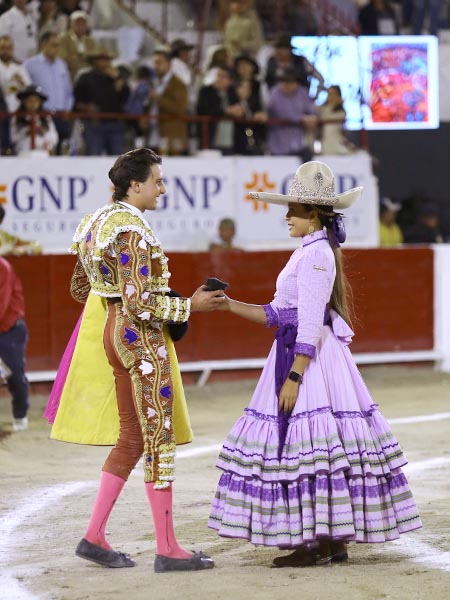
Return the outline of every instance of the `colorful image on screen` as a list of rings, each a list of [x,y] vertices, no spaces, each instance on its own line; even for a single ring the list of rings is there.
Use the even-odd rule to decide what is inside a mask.
[[[361,79],[363,120],[366,129],[418,129],[437,128],[439,124],[438,71],[438,42],[436,36],[361,36],[358,40],[358,49]]]
[[[326,86],[340,85],[346,112],[345,128],[352,129],[417,129],[435,128],[439,127],[438,90],[438,44],[436,36],[362,36],[358,38],[342,36],[314,37],[295,36],[291,40],[295,53],[304,55],[323,76]],[[316,96],[318,105],[324,101],[326,94],[317,89],[317,82],[312,80],[309,94]]]
[[[428,90],[427,45],[419,43],[415,46],[400,46],[396,44],[382,45],[374,44],[372,51],[372,74],[369,104],[373,122],[425,122],[429,121]]]

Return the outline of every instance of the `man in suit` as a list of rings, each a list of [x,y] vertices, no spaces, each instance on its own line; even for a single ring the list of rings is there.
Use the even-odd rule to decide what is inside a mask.
[[[84,119],[84,136],[86,147],[86,154],[90,156],[97,156],[104,154],[115,156],[122,153],[125,146],[125,132],[124,121],[119,118],[108,118],[98,119],[97,116],[102,113],[124,113],[130,90],[124,78],[112,64],[112,55],[104,48],[99,47],[87,56],[93,68],[81,74],[76,81],[74,90],[76,105],[76,110],[91,114],[91,118]]]
[[[188,123],[179,118],[188,115],[188,89],[181,79],[171,71],[171,62],[170,49],[163,47],[157,49],[153,55],[153,65],[156,77],[154,87],[150,93],[151,106],[150,112],[155,118],[151,124],[150,145],[159,149],[159,154],[179,155],[187,153],[188,145]]]
[[[235,89],[233,83],[231,71],[225,67],[217,67],[216,79],[213,84],[204,86],[200,89],[197,104],[197,114],[206,116],[240,118],[244,117],[244,112],[239,100]],[[210,148],[220,150],[224,155],[233,153],[234,137],[234,121],[222,119],[217,121],[215,120],[210,122],[208,128],[208,142]],[[201,142],[203,142],[202,133],[200,129]]]

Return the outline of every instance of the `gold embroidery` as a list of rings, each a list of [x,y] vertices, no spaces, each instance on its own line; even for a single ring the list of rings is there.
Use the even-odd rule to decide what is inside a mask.
[[[142,256],[142,260],[137,261],[141,264],[148,262],[148,286],[156,292],[165,294],[169,289],[169,281],[170,275],[167,264],[167,260],[150,226],[137,216],[115,205],[109,205],[99,210],[95,215],[88,215],[83,218],[77,229],[71,249],[72,253],[78,254],[94,294],[107,297],[118,297],[121,293],[116,271],[114,257],[110,255],[112,245],[121,232],[135,232],[148,243],[148,248],[144,253],[141,245],[135,251]]]

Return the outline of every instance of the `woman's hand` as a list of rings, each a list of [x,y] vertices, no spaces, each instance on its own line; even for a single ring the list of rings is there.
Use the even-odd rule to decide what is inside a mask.
[[[200,286],[195,292],[191,298],[191,312],[209,312],[221,308],[221,306],[225,301],[225,296],[222,290],[210,291],[205,291],[204,286]]]
[[[217,308],[218,310],[225,311],[230,311],[231,309],[231,303],[232,301],[225,293],[223,297],[222,296],[222,301]]]
[[[318,117],[315,115],[304,115],[300,120],[303,125],[306,129],[311,130],[318,126]]]
[[[289,379],[286,379],[281,389],[279,396],[279,406],[278,404],[279,412],[283,410],[285,414],[291,413],[296,403],[298,396],[300,382],[295,382]]]
[[[254,113],[253,118],[256,121],[263,123],[267,122],[268,118],[268,114],[262,111],[258,111]]]

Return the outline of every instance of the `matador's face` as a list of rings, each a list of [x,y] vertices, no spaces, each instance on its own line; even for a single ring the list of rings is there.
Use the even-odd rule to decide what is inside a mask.
[[[163,179],[161,168],[160,164],[153,164],[148,177],[145,182],[139,183],[141,198],[144,210],[155,210],[157,206],[157,200],[159,196],[165,194],[166,190]]]

